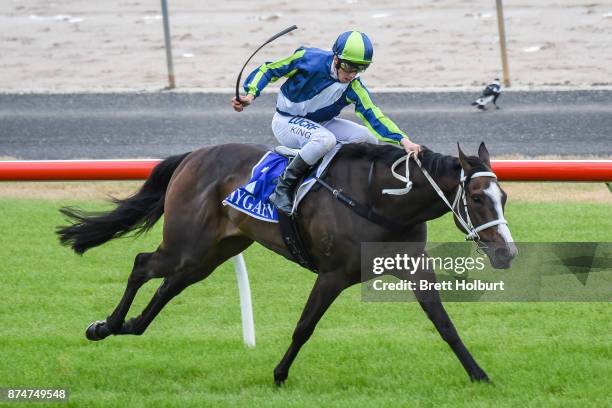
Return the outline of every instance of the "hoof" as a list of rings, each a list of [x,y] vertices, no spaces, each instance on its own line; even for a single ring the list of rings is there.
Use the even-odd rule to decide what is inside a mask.
[[[107,337],[110,333],[105,321],[100,321],[100,320],[92,323],[87,327],[85,335],[88,340],[93,341],[97,341],[102,340]]]
[[[470,378],[472,382],[490,383],[491,382],[488,376],[483,372],[482,372],[475,375],[471,375]]]
[[[275,370],[274,373],[274,379],[275,385],[279,387],[283,385],[284,385],[285,382],[288,376],[288,373],[286,372],[280,372]]]

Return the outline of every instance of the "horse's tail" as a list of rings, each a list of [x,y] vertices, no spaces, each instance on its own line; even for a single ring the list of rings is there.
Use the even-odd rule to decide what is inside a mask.
[[[64,207],[59,211],[71,222],[70,226],[60,227],[56,230],[62,245],[70,246],[77,254],[82,254],[87,250],[133,231],[138,235],[147,231],[157,222],[164,212],[164,204],[166,191],[171,178],[176,169],[189,153],[169,157],[156,166],[149,177],[137,193],[125,199],[111,199],[116,204],[116,208],[108,212],[88,212],[72,207]]]

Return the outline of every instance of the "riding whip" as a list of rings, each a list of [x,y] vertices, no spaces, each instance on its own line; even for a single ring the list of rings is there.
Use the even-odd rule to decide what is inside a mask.
[[[254,55],[261,49],[266,45],[279,37],[284,35],[298,28],[296,25],[291,25],[293,26],[287,28],[271,37],[254,52],[247,60],[243,66],[238,76],[236,83],[236,100],[240,102],[239,90],[241,77],[243,71]]]

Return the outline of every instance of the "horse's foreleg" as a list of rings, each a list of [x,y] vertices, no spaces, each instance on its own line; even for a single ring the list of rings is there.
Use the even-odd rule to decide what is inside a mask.
[[[320,273],[310,294],[299,321],[294,331],[291,344],[281,361],[274,370],[274,379],[276,384],[280,385],[285,381],[288,376],[289,369],[302,346],[306,343],[311,336],[318,322],[329,307],[341,292],[349,285],[343,275],[339,272],[333,273]]]
[[[460,361],[472,381],[483,381],[488,382],[489,380],[486,374],[476,362],[461,340],[451,320],[443,306],[441,301],[439,292],[436,290],[422,290],[416,289],[414,293],[421,306],[442,337],[449,345]],[[437,281],[433,270],[420,270],[412,277],[417,281],[422,280],[426,280],[432,283]],[[417,288],[419,287],[417,282]]]

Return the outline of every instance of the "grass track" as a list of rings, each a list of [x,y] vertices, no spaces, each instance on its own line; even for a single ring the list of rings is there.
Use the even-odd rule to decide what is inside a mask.
[[[278,389],[272,384],[272,370],[288,346],[292,332],[315,276],[255,245],[245,253],[252,286],[258,345],[252,351],[242,346],[238,296],[231,262],[221,266],[209,279],[186,290],[163,310],[144,336],[113,337],[98,343],[88,342],[82,333],[90,321],[104,318],[117,304],[136,253],[153,250],[159,241],[160,228],[137,240],[125,239],[114,241],[79,258],[58,245],[52,230],[62,222],[57,209],[66,202],[34,200],[1,200],[0,291],[0,347],[2,351],[0,386],[68,387],[71,392],[69,406],[195,406],[455,406],[611,406],[612,350],[611,306],[604,303],[451,303],[445,304],[468,348],[495,383],[491,385],[471,384],[456,358],[415,303],[362,303],[358,286],[347,290],[334,304],[296,360],[285,387]],[[507,214],[515,239],[521,241],[612,241],[612,207],[608,204],[532,204],[519,202],[508,205]],[[461,235],[447,217],[430,225],[431,240],[461,240]],[[152,281],[140,292],[130,314],[140,312],[158,285]],[[100,208],[100,203],[85,203],[88,208]]]

